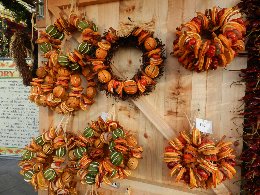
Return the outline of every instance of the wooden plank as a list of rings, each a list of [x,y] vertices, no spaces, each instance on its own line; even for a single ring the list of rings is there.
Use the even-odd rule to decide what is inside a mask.
[[[102,4],[114,2],[121,1],[119,0],[78,0],[77,2],[77,6],[79,7],[83,7],[91,5]],[[70,7],[71,1],[69,0],[48,0],[49,6],[51,3],[51,5],[55,6],[64,7],[62,6]]]
[[[107,185],[102,185],[103,190],[104,189],[111,190],[112,192],[116,192],[122,194],[126,194],[128,193],[137,195],[138,194],[148,193],[151,194],[155,195],[166,194],[171,194],[180,193],[183,195],[189,195],[194,194],[194,193],[182,191],[182,189],[181,188],[177,189],[174,189],[172,186],[163,184],[150,182],[148,183],[144,180],[139,179],[135,178],[130,178],[128,179],[121,180],[119,181],[114,181],[121,187],[117,188],[114,188]]]
[[[168,140],[169,140],[178,135],[178,132],[173,130],[165,121],[156,111],[153,106],[149,103],[148,102],[145,97],[142,97],[138,99],[133,101],[132,101],[142,112],[147,118],[157,129],[163,136],[165,138]]]
[[[48,6],[47,5],[47,0],[44,0],[44,4],[43,2],[44,6],[44,17],[42,18],[37,18],[36,22],[37,28],[42,28],[46,27],[46,18]]]

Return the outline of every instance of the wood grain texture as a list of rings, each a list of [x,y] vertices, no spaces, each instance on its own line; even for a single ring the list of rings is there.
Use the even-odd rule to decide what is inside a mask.
[[[67,127],[76,131],[82,132],[87,123],[97,118],[101,112],[109,112],[114,104],[116,111],[116,118],[124,127],[135,132],[144,150],[143,158],[140,162],[139,166],[130,179],[120,182],[121,186],[118,191],[111,190],[106,186],[101,194],[128,194],[124,191],[128,185],[132,190],[132,194],[174,194],[175,189],[181,194],[187,193],[200,194],[224,194],[221,187],[214,191],[210,190],[190,189],[181,183],[175,183],[169,175],[167,167],[162,161],[164,148],[167,143],[166,137],[170,137],[176,135],[178,131],[191,128],[186,117],[191,121],[198,117],[213,121],[213,137],[218,140],[224,135],[234,141],[238,140],[239,144],[235,149],[239,155],[242,148],[242,140],[240,139],[242,119],[237,117],[236,109],[240,106],[239,99],[244,95],[244,86],[238,85],[231,85],[233,81],[239,80],[238,72],[229,70],[237,70],[244,67],[246,59],[237,57],[226,69],[220,69],[203,73],[190,72],[182,67],[175,58],[170,55],[172,51],[172,43],[175,38],[175,28],[194,17],[196,11],[203,11],[216,5],[222,7],[234,6],[239,0],[228,0],[224,1],[216,0],[127,0],[109,3],[79,7],[79,11],[85,11],[88,17],[98,24],[101,33],[111,27],[118,29],[120,22],[129,22],[129,18],[133,21],[146,22],[155,21],[154,29],[156,37],[160,38],[166,45],[166,52],[167,58],[164,76],[158,82],[155,91],[148,96],[143,97],[135,103],[128,101],[117,101],[110,97],[106,97],[102,92],[98,94],[95,104],[91,106],[87,112],[77,112]],[[120,73],[127,77],[131,77],[139,66],[140,52],[127,48],[116,53],[112,63]],[[49,111],[45,108],[40,109],[40,129],[47,128],[52,121],[57,124],[62,117]],[[46,24],[52,23],[58,16],[57,10],[67,6],[67,1],[58,1],[54,4],[49,0],[50,14]],[[239,194],[240,189],[239,182],[233,183],[240,179],[240,170],[237,169],[238,173],[233,180],[223,182],[232,194]],[[81,40],[77,34],[66,45],[72,48],[76,46],[76,40]],[[85,194],[86,186],[79,185],[80,193]],[[148,109],[155,110],[156,113],[150,113]],[[89,2],[86,0],[82,0],[79,2]]]

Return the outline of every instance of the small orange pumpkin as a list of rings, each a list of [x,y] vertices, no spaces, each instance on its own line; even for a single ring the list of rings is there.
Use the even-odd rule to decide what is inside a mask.
[[[133,80],[128,80],[124,82],[124,91],[128,94],[135,94],[138,90],[137,83]]]
[[[70,81],[72,86],[76,87],[80,86],[82,81],[81,82],[81,78],[79,74],[73,74],[75,75],[71,75]]]
[[[96,58],[101,59],[102,59],[106,58],[107,54],[107,51],[103,49],[99,48],[96,50]]]
[[[150,78],[154,78],[158,76],[159,74],[159,70],[158,66],[150,65],[148,65],[145,69],[145,71],[146,75],[150,77]]]
[[[156,48],[157,44],[156,40],[154,38],[150,37],[149,37],[145,40],[144,45],[145,49],[148,51],[150,51]]]
[[[101,83],[106,83],[110,81],[111,79],[111,74],[106,70],[102,70],[98,72],[98,78]]]

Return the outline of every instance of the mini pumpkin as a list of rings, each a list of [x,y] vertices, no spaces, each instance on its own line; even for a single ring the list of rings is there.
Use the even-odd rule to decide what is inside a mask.
[[[64,88],[62,86],[58,86],[54,88],[53,91],[53,95],[58,98],[63,98],[64,97],[66,92]]]
[[[66,105],[69,107],[74,108],[74,109],[78,107],[80,103],[80,99],[76,97],[69,97],[67,101],[66,100]]]
[[[91,87],[87,87],[86,92],[86,96],[89,98],[94,98],[95,97],[97,92],[96,89],[96,88],[89,86]]]
[[[82,82],[81,78],[79,74],[73,74],[72,76],[71,74],[70,81],[72,86],[76,87],[80,86]]]
[[[111,74],[106,70],[102,70],[98,72],[98,78],[101,83],[106,83],[110,81],[111,79]]]
[[[127,167],[132,170],[136,169],[138,165],[138,159],[137,159],[133,157],[132,157],[128,160],[127,165]]]
[[[145,71],[146,75],[150,77],[150,78],[154,78],[158,76],[159,74],[159,70],[158,66],[148,65],[145,69]]]
[[[135,94],[136,93],[138,89],[137,84],[134,80],[128,80],[124,82],[124,91],[128,94]]]
[[[154,38],[150,37],[149,37],[145,40],[144,45],[145,49],[148,51],[150,51],[156,48],[157,44],[156,40]]]
[[[96,51],[96,58],[101,59],[105,59],[107,55],[107,51],[101,48],[98,48]]]

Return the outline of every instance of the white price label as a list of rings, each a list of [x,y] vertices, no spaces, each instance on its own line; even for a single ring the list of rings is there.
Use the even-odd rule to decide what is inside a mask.
[[[204,133],[208,133],[212,134],[213,133],[212,130],[212,121],[205,120],[198,118],[196,118],[196,128],[200,130],[200,131]]]
[[[109,114],[105,112],[102,112],[101,114],[101,118],[105,121],[107,121]]]

